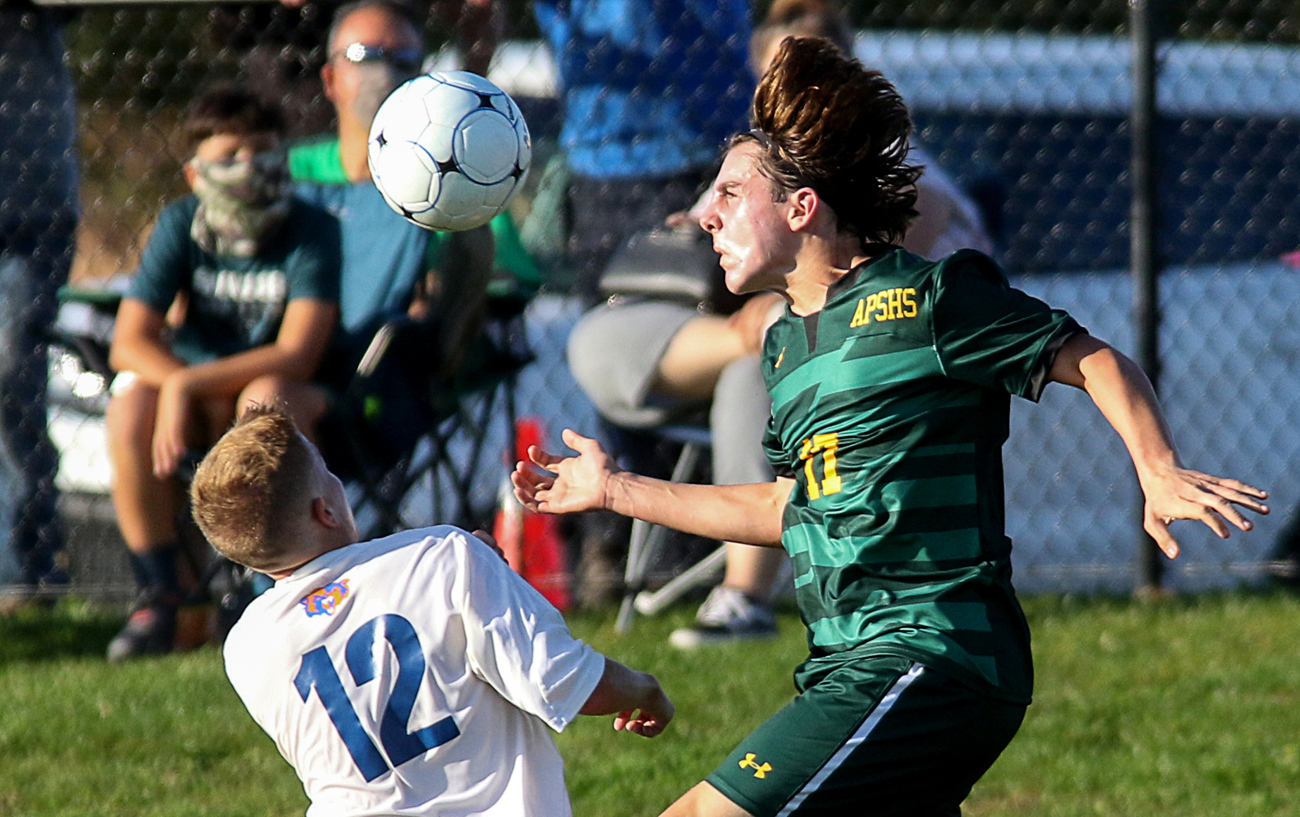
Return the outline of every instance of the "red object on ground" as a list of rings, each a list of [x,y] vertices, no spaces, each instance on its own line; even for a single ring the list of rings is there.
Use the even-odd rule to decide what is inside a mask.
[[[570,578],[566,545],[559,531],[557,518],[553,515],[532,513],[515,498],[508,477],[503,485],[493,534],[511,566],[559,610],[566,611],[571,603]],[[515,449],[509,463],[511,470],[516,462],[527,459],[528,447],[543,444],[540,422],[536,418],[521,417],[516,420]]]

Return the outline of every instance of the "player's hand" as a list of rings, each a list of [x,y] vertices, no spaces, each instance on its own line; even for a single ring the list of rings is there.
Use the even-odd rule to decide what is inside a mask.
[[[597,441],[578,434],[570,429],[565,429],[562,434],[563,441],[579,455],[563,456],[551,454],[536,446],[530,446],[528,452],[529,462],[520,461],[511,476],[515,495],[524,506],[534,512],[562,514],[604,509],[608,506],[608,491],[610,478],[615,472],[613,462]]]
[[[1144,528],[1169,559],[1176,558],[1180,551],[1178,543],[1170,532],[1169,525],[1176,519],[1199,519],[1221,538],[1229,538],[1230,524],[1243,531],[1250,531],[1254,524],[1243,515],[1239,507],[1261,514],[1269,514],[1269,509],[1261,500],[1268,499],[1268,493],[1238,480],[1222,478],[1178,467],[1171,467],[1145,476],[1141,481],[1146,499],[1144,511]]]
[[[674,717],[675,707],[656,681],[650,699],[639,709],[623,711],[616,715],[613,723],[615,731],[629,731],[647,738],[652,738],[661,734]]]
[[[153,474],[159,478],[169,477],[174,473],[188,449],[189,425],[192,406],[185,382],[178,372],[164,380],[158,392],[152,447]]]

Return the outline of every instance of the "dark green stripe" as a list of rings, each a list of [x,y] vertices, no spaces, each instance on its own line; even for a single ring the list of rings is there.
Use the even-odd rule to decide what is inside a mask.
[[[811,567],[834,569],[848,568],[856,565],[874,570],[886,565],[895,565],[913,572],[946,571],[959,567],[970,567],[983,561],[984,557],[980,543],[979,531],[973,527],[968,528],[902,533],[894,531],[879,535],[847,533],[821,545],[815,562],[810,558],[806,563]],[[852,520],[845,520],[845,525],[836,527],[846,529],[852,527]]]
[[[808,626],[813,635],[814,644],[825,645],[862,642],[861,634],[879,626],[880,622],[886,619],[900,625],[945,632],[962,631],[989,632],[989,627],[985,605],[978,603],[947,603],[922,600],[914,603],[893,602],[887,610],[858,609],[846,614],[810,621]]]
[[[844,356],[844,360],[854,360],[922,348],[929,349],[933,348],[928,338],[910,337],[886,332],[878,333],[858,334],[848,338]]]
[[[938,359],[931,348],[923,348],[850,361],[843,361],[845,346],[818,357],[815,365],[805,364],[798,366],[770,389],[774,405],[782,406],[796,394],[813,386],[820,386],[829,379],[850,385],[881,384],[913,379],[924,371],[939,372]]]

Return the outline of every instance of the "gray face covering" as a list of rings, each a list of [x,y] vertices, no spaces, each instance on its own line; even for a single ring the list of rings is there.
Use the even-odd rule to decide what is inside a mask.
[[[282,224],[290,209],[291,188],[285,150],[280,149],[257,154],[249,161],[215,162],[193,159],[195,171],[194,192],[200,203],[191,226],[191,236],[202,249],[211,254],[250,257],[257,253],[263,241]]]
[[[387,62],[377,61],[352,66],[357,73],[358,81],[358,92],[350,105],[351,111],[358,121],[368,123],[372,122],[380,107],[387,97],[400,85],[410,77]]]

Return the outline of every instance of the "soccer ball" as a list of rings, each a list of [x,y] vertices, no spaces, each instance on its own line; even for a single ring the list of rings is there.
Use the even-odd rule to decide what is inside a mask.
[[[409,221],[429,230],[460,231],[482,226],[503,211],[527,175],[531,159],[531,140],[524,118],[512,98],[489,81],[466,71],[432,72],[410,80],[400,86],[381,104],[369,132],[368,161],[373,181],[389,205]]]

